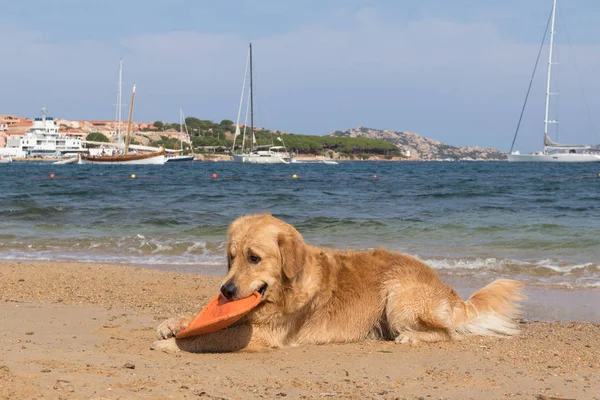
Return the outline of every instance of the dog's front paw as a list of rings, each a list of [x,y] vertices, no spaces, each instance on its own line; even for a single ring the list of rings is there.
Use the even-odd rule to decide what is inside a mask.
[[[191,319],[184,317],[176,317],[174,318],[170,318],[166,320],[159,325],[157,329],[157,339],[162,340],[167,339],[173,337],[178,333],[188,327]]]
[[[411,332],[404,332],[396,337],[395,340],[394,340],[396,344],[407,344],[414,345],[420,343],[420,338],[419,340],[418,335],[414,334]]]
[[[173,338],[169,338],[171,339],[164,340],[160,340],[153,342],[150,348],[152,350],[156,350],[165,352],[169,353],[173,353],[177,352],[181,350],[177,345],[177,341]]]

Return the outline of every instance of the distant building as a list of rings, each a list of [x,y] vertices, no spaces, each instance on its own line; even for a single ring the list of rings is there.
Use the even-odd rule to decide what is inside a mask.
[[[15,136],[24,134],[32,127],[33,123],[31,120],[23,119],[19,119],[18,121],[14,120],[8,125],[6,132],[7,136]]]
[[[56,120],[56,122],[59,127],[68,127],[65,129],[80,129],[82,125],[80,122],[81,121],[73,120],[60,119]]]
[[[77,138],[84,140],[86,138],[87,134],[87,133],[79,129],[71,129],[67,130],[63,130],[59,131],[59,133],[68,137],[72,137]]]
[[[4,114],[0,114],[0,124],[6,124],[9,126],[11,126],[13,124],[21,121],[21,118],[17,116],[13,115]]]

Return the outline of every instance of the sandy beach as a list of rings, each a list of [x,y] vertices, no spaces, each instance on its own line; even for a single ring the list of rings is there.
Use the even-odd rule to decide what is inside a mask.
[[[414,399],[499,399],[503,398],[546,399],[600,399],[600,325],[596,323],[521,321],[522,335],[509,339],[472,337],[459,342],[411,346],[401,346],[388,342],[367,342],[345,345],[312,346],[254,353],[213,354],[165,353],[150,350],[158,321],[178,313],[195,313],[217,290],[220,278],[111,265],[70,263],[0,263],[0,318],[2,329],[0,337],[0,399],[104,399],[131,398],[154,399],[178,398],[227,399],[263,398]]]

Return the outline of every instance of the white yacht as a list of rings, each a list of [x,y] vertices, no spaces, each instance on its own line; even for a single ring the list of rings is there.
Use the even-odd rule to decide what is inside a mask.
[[[42,117],[35,118],[33,125],[23,136],[11,137],[7,138],[7,144],[4,150],[5,155],[16,157],[32,157],[36,156],[47,157],[62,157],[70,155],[74,156],[87,150],[82,147],[80,139],[60,134],[55,120],[51,117],[46,117],[46,109],[42,107]]]
[[[600,162],[600,151],[589,145],[567,144],[562,144],[555,141],[550,138],[549,131],[550,126],[557,126],[558,121],[551,119],[551,96],[559,94],[552,91],[551,83],[552,69],[553,65],[558,64],[553,57],[557,0],[554,0],[552,10],[550,23],[551,23],[546,87],[545,112],[543,142],[543,150],[529,154],[522,154],[518,151],[513,151],[513,147],[515,142],[527,100],[526,98],[513,141],[510,153],[507,157],[509,162]]]
[[[291,155],[287,151],[284,146],[257,146],[249,152],[235,153],[232,154],[233,160],[240,163],[257,164],[289,164],[292,159]]]
[[[171,154],[166,154],[165,162],[169,163],[180,162],[194,162],[193,144],[189,135],[189,134],[182,109],[180,107],[180,150],[174,154],[171,151]],[[192,154],[183,155],[184,148],[183,144],[184,142],[184,138],[186,143],[188,143]],[[185,128],[185,134],[184,131],[184,126]]]
[[[281,136],[276,139],[281,142],[282,146],[269,145],[263,146],[256,146],[256,140],[254,132],[253,91],[252,49],[252,45],[250,42],[248,56],[245,73],[244,77],[236,127],[232,148],[232,157],[235,162],[251,164],[287,164],[291,163],[293,159],[292,155],[288,152]],[[241,134],[239,126],[240,118],[244,97],[246,78],[246,74],[249,65],[249,70],[250,84],[248,94],[249,99],[246,110],[246,119],[248,116],[248,109],[249,107],[251,140],[246,147],[246,132],[247,124],[244,124],[243,136],[241,148],[238,151],[235,146],[237,137]]]

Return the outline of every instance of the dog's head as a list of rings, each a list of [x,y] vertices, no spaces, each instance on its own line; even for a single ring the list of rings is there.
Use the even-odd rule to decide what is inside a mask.
[[[228,272],[221,288],[222,294],[229,299],[236,300],[250,296],[254,291],[258,291],[262,296],[263,301],[276,302],[281,294],[284,285],[297,276],[303,269],[307,261],[307,249],[302,237],[294,227],[268,214],[257,214],[238,218],[229,226],[227,252]]]

